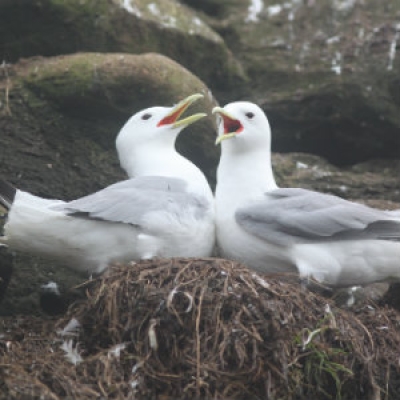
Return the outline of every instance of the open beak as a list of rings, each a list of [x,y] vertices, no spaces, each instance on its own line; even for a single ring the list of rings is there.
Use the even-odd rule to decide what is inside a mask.
[[[215,144],[218,145],[223,141],[234,137],[242,131],[243,127],[242,123],[227,112],[221,107],[214,107],[212,111],[213,114],[218,114],[221,116],[223,125],[223,133],[217,137]]]
[[[185,127],[208,115],[204,113],[197,113],[182,119],[179,119],[181,116],[190,105],[196,101],[204,97],[202,94],[198,93],[190,96],[181,101],[176,105],[173,108],[157,125],[159,127],[165,125],[171,125],[172,128]]]

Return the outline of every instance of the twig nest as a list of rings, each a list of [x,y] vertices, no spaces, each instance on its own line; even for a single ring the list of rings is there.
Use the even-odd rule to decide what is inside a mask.
[[[83,284],[88,299],[72,305],[63,319],[58,321],[56,330],[52,321],[11,319],[2,322],[5,334],[0,339],[0,375],[2,398],[89,399],[276,399],[300,400],[305,399],[400,399],[400,368],[398,360],[400,314],[394,309],[365,304],[347,311],[336,308],[332,302],[310,291],[293,280],[258,275],[240,264],[221,259],[171,259],[147,261],[111,267],[108,274]]]
[[[110,374],[109,378],[97,376],[103,387],[120,376],[120,390],[125,392],[128,382],[138,399],[161,395],[177,398],[277,398],[298,399],[313,396],[317,398],[367,398],[365,393],[377,393],[381,390],[396,391],[396,382],[392,388],[390,380],[400,378],[396,353],[400,345],[400,338],[397,332],[398,316],[395,311],[383,310],[369,306],[359,310],[356,314],[338,309],[328,300],[313,293],[297,283],[276,277],[261,276],[237,263],[220,259],[170,259],[149,261],[111,268],[108,274],[87,284],[88,302],[70,310],[67,319],[76,318],[83,327],[77,339],[87,362],[80,365],[89,380],[89,364],[99,364],[92,358],[123,344],[118,361],[103,366]],[[128,381],[121,382],[121,376],[127,377]]]

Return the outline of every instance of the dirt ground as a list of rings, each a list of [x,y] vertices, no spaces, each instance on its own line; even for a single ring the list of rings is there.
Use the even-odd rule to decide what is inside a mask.
[[[79,288],[86,296],[72,305],[65,315],[58,318],[10,317],[1,319],[0,334],[0,399],[265,399],[395,399],[400,397],[400,366],[398,361],[400,313],[387,305],[365,302],[347,310],[340,309],[330,300],[315,293],[297,282],[295,278],[285,276],[261,277],[238,263],[217,259],[174,259],[151,261],[113,267],[107,275],[85,283]]]

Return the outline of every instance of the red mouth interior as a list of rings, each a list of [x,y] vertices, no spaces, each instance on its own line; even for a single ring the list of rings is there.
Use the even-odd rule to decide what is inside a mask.
[[[222,115],[224,126],[224,134],[234,133],[238,133],[242,131],[243,129],[243,127],[240,121],[235,119],[229,118],[228,116],[224,115]]]
[[[184,105],[176,110],[175,112],[167,116],[161,120],[159,122],[157,125],[158,127],[175,123],[183,112],[184,112],[187,107],[186,103],[185,105]]]

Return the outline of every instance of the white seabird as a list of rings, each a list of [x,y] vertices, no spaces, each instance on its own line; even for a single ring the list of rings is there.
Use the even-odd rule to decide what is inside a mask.
[[[74,269],[90,273],[101,273],[111,262],[135,260],[157,257],[194,257],[211,255],[214,244],[214,202],[212,193],[204,174],[196,166],[175,151],[175,141],[181,129],[207,115],[201,112],[183,119],[179,119],[188,106],[203,95],[192,95],[173,107],[155,107],[140,111],[130,118],[120,132],[117,142],[121,165],[138,177],[114,184],[98,192],[70,202],[44,199],[14,188],[0,180],[0,203],[10,210],[0,242],[12,249],[37,254],[54,259]]]
[[[271,165],[271,134],[267,117],[257,105],[247,102],[236,102],[227,105],[223,108],[217,107],[212,110],[221,116],[217,143],[221,143],[221,156],[217,172],[216,203],[216,226],[217,246],[224,257],[241,261],[260,272],[296,272],[303,278],[313,278],[327,285],[344,287],[400,279],[400,221],[391,213],[375,209],[330,195],[297,188],[277,188]]]

